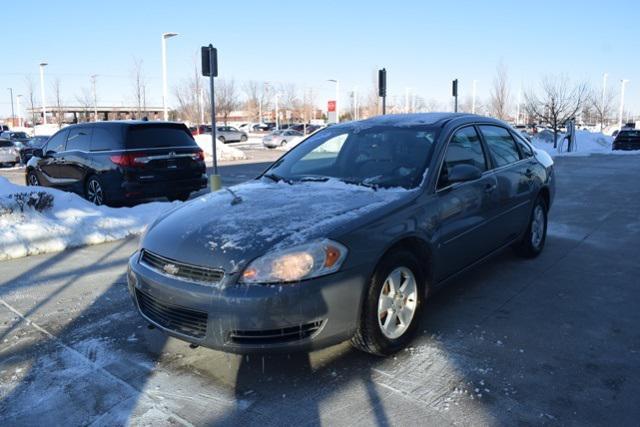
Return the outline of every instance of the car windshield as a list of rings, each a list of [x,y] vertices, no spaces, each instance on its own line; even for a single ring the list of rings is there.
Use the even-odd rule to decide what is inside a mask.
[[[13,135],[14,139],[15,138],[25,139],[28,138],[27,134],[23,132],[15,132]]]
[[[314,134],[273,165],[263,176],[270,179],[292,183],[298,181],[326,181],[332,178],[348,183],[373,187],[394,187],[413,188],[419,185],[432,154],[434,144],[438,136],[438,128],[431,126],[397,127],[391,126],[380,126],[366,127],[355,125],[343,125],[329,128]]]

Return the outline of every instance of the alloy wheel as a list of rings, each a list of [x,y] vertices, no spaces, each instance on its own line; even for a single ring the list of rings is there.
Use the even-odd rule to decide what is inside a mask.
[[[103,191],[99,182],[95,179],[91,179],[88,184],[87,193],[87,199],[93,203],[97,205],[102,205],[104,197],[103,195]]]
[[[37,177],[34,173],[30,173],[28,176],[28,184],[31,186],[38,186],[39,184],[38,178]]]
[[[533,247],[538,248],[540,246],[544,236],[544,230],[545,224],[544,211],[541,205],[537,204],[534,210],[532,218],[531,231],[531,243]]]
[[[412,271],[405,267],[398,267],[391,272],[385,280],[381,290],[378,302],[378,324],[383,335],[390,339],[396,339],[401,336],[409,329],[417,308],[417,286],[415,277]]]

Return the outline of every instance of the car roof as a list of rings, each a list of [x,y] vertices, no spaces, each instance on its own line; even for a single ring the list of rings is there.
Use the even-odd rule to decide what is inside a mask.
[[[334,126],[347,126],[355,123],[365,126],[409,126],[432,125],[437,125],[442,126],[449,122],[454,120],[474,122],[482,121],[480,122],[499,124],[504,126],[504,122],[488,117],[466,113],[437,112],[431,113],[397,114],[382,115],[355,122],[342,123]]]

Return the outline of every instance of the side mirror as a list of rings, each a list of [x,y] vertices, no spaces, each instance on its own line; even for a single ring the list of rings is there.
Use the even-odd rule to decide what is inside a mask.
[[[474,166],[466,164],[459,164],[452,167],[448,172],[447,180],[450,184],[458,182],[464,182],[471,181],[479,179],[482,175],[482,171],[478,168]]]
[[[34,149],[32,153],[33,156],[35,157],[42,158],[44,157],[43,150],[41,149]]]

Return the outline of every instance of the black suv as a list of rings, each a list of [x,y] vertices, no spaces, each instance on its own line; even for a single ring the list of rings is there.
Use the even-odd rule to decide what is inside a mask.
[[[622,129],[616,136],[612,146],[612,150],[640,150],[640,130],[636,129]]]
[[[26,165],[26,185],[41,185],[76,192],[96,204],[117,204],[155,197],[167,197],[171,200],[187,200],[192,192],[202,189],[207,185],[206,170],[203,151],[197,146],[186,125],[166,122],[125,121],[119,122],[97,122],[68,126],[53,135],[42,149],[34,150],[33,156]]]

